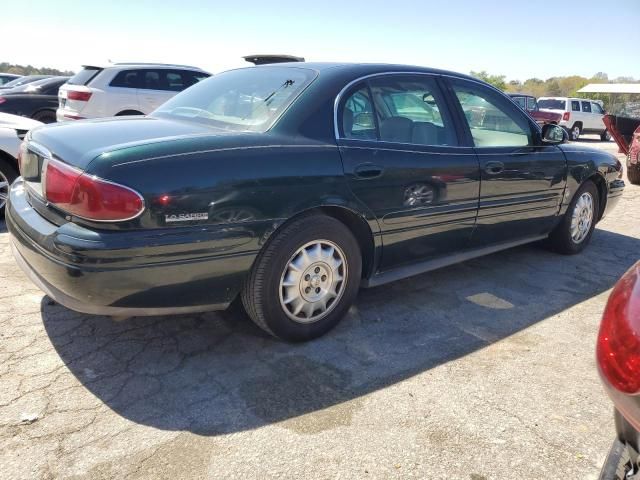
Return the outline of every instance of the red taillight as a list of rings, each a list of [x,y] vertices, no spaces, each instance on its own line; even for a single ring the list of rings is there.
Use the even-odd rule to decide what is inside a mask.
[[[618,281],[609,298],[603,317],[597,343],[597,358],[599,367],[604,377],[615,389],[628,394],[640,394],[640,262],[635,265]]]
[[[563,117],[562,115],[562,120],[565,121],[569,121],[570,117],[570,112],[564,112]]]
[[[0,97],[0,104],[4,103],[6,102],[6,98],[2,97]]]
[[[55,160],[49,160],[46,169],[44,183],[45,196],[48,201],[69,214],[90,220],[99,221],[122,221],[137,217],[144,209],[144,201],[141,195],[127,187],[106,181],[96,177],[88,175],[70,166]]]
[[[87,101],[91,98],[92,94],[91,92],[79,91],[78,91],[71,90],[67,91],[67,100]]]

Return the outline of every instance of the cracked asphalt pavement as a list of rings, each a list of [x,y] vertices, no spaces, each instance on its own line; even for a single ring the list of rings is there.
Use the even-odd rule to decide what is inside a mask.
[[[594,345],[601,314],[612,284],[640,257],[640,188],[629,184],[616,210],[599,224],[585,253],[566,258],[531,244],[374,289],[361,291],[357,303],[337,329],[318,341],[293,346],[266,337],[238,311],[171,317],[136,318],[118,322],[108,318],[78,314],[49,301],[21,272],[11,256],[6,228],[0,223],[0,473],[4,479],[313,478],[545,479],[560,478],[596,479],[614,435],[611,406],[595,372]],[[591,145],[616,152],[615,144],[590,141]]]

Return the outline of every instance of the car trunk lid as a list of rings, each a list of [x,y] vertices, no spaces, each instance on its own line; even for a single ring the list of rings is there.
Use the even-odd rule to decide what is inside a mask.
[[[608,130],[616,142],[621,152],[628,156],[631,143],[635,132],[640,135],[640,119],[618,116],[608,114],[603,116],[603,121]]]

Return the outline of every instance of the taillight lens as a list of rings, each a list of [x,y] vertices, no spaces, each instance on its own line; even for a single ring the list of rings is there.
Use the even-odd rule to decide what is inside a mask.
[[[562,116],[563,121],[569,121],[570,117],[570,112],[564,112],[563,117]]]
[[[7,101],[5,97],[0,97],[0,104],[5,103]]]
[[[144,209],[144,201],[142,196],[130,188],[120,185],[86,174],[75,168],[56,160],[48,160],[44,181],[44,189],[46,200],[67,213],[86,219],[100,222],[129,220],[139,215]]]
[[[603,317],[597,343],[597,358],[599,367],[603,375],[612,387],[626,394],[640,394],[640,262],[638,262],[618,281],[609,298]]]
[[[91,98],[92,94],[91,92],[79,91],[69,90],[67,93],[67,100],[87,101]]]

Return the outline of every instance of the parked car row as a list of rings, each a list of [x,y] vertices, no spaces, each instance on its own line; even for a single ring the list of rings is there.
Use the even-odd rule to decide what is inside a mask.
[[[511,98],[522,108],[526,111],[541,125],[548,123],[560,125],[568,132],[570,139],[574,141],[578,140],[581,134],[599,134],[602,141],[610,141],[612,137],[603,120],[605,112],[602,106],[599,102],[586,99],[563,97],[542,97],[538,99],[530,95],[520,94],[510,94]]]

